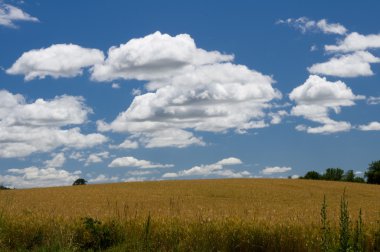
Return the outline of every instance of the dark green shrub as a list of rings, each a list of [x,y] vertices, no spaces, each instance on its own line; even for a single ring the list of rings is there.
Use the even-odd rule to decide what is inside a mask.
[[[3,185],[0,185],[0,190],[10,190],[10,188]]]
[[[83,222],[81,224],[75,231],[74,236],[74,245],[82,250],[103,250],[115,245],[119,243],[123,240],[123,236],[120,227],[113,221],[106,223],[102,223],[101,221],[94,219],[90,217],[87,217],[82,219]]]
[[[359,183],[365,183],[365,182],[364,178],[360,177],[355,177],[354,180],[354,182]]]
[[[323,179],[325,180],[340,181],[342,180],[344,172],[345,171],[339,168],[328,168],[323,175]]]
[[[373,162],[370,164],[367,172],[365,172],[365,176],[367,179],[367,183],[374,184],[380,184],[380,160]]]
[[[79,178],[75,180],[73,184],[73,186],[80,185],[86,185],[87,183],[87,181],[86,180],[82,178]]]
[[[43,227],[35,224],[29,225],[25,223],[1,222],[0,239],[0,245],[1,243],[0,251],[4,251],[2,248],[3,246],[6,251],[30,251],[36,248],[41,246],[45,241],[44,239],[46,234],[45,235],[43,231]]]
[[[307,172],[303,178],[306,179],[318,180],[321,179],[321,175],[318,172],[314,171],[310,171],[308,172]]]
[[[344,174],[343,179],[344,181],[349,182],[354,182],[355,180],[355,175],[353,170],[349,170]]]

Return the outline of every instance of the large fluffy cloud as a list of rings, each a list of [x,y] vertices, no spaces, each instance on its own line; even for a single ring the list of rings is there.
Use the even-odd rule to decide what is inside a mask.
[[[285,20],[280,20],[276,23],[283,24],[287,24],[299,30],[304,33],[308,31],[320,31],[326,34],[337,34],[342,35],[346,33],[347,29],[342,25],[338,23],[328,23],[326,19],[322,19],[318,21],[310,20],[309,18],[305,17],[300,17],[302,18],[295,19],[289,18]]]
[[[151,147],[170,146],[184,147],[190,144],[203,144],[202,140],[194,136],[187,129],[198,131],[223,132],[229,129],[234,129],[240,132],[253,128],[257,128],[265,126],[262,122],[266,115],[263,109],[270,108],[269,102],[277,98],[281,98],[281,93],[272,87],[273,80],[269,77],[241,65],[235,65],[231,63],[223,63],[200,66],[188,72],[176,75],[168,79],[152,81],[146,86],[150,92],[136,96],[128,109],[118,115],[116,119],[109,124],[102,121],[98,122],[98,128],[103,131],[110,130],[117,132],[126,132],[140,136],[146,146]],[[173,140],[180,140],[175,144]]]
[[[270,108],[272,100],[281,98],[281,93],[272,86],[274,80],[270,77],[250,69],[245,66],[231,63],[233,55],[225,54],[215,51],[207,51],[197,47],[193,39],[187,33],[174,36],[157,32],[144,37],[131,40],[117,47],[110,47],[106,61],[104,60],[103,53],[95,49],[89,49],[70,44],[54,45],[46,49],[34,50],[24,53],[6,73],[13,74],[24,74],[26,80],[51,76],[55,78],[76,76],[82,73],[83,68],[92,66],[91,71],[91,78],[98,81],[109,81],[120,78],[127,79],[134,79],[147,81],[146,87],[147,93],[137,93],[130,107],[125,111],[120,113],[116,119],[110,123],[98,121],[98,130],[103,131],[125,132],[136,138],[137,144],[141,144],[146,147],[185,147],[189,145],[204,145],[202,138],[194,135],[194,131],[224,132],[231,129],[242,134],[249,129],[267,127],[270,119],[265,110]]]
[[[180,177],[197,176],[206,177],[210,176],[225,177],[238,178],[243,177],[247,177],[251,175],[248,171],[237,172],[227,168],[225,168],[229,166],[242,164],[242,162],[239,158],[232,157],[224,159],[212,164],[206,165],[195,166],[189,169],[184,170],[176,172],[171,172],[163,174],[162,178],[175,178]]]
[[[17,27],[14,22],[19,21],[38,22],[39,20],[35,17],[34,17],[20,9],[14,6],[0,2],[0,25],[7,27],[13,28]]]
[[[79,176],[81,173],[80,171],[70,172],[66,170],[62,169],[52,168],[39,168],[34,166],[32,167],[17,169],[7,169],[8,174],[4,175],[0,175],[0,184],[11,187],[20,188],[42,187],[71,185]]]
[[[5,90],[0,90],[0,119],[1,125],[16,126],[26,125],[35,127],[42,126],[60,126],[84,123],[87,119],[88,114],[93,111],[85,105],[83,97],[66,96],[68,95],[58,96],[51,100],[38,99],[32,103],[27,103],[22,95],[17,94],[15,95]]]
[[[348,77],[369,76],[373,75],[371,68],[370,63],[380,63],[380,58],[376,57],[370,53],[365,51],[359,51],[352,54],[340,56],[341,57],[334,57],[328,61],[323,63],[318,63],[311,66],[308,71],[313,74],[318,74],[334,76],[341,77]]]
[[[303,125],[298,125],[296,129],[299,130],[306,131],[309,133],[331,133],[351,130],[351,125],[347,122],[340,122],[332,120],[329,116],[329,112],[333,111],[338,114],[343,106],[352,106],[355,104],[355,100],[362,99],[366,97],[354,95],[349,87],[344,83],[340,81],[334,82],[329,82],[324,78],[314,75],[310,75],[306,82],[293,90],[289,95],[290,99],[296,102],[296,106],[291,109],[291,114],[295,116],[301,116],[309,120],[319,123],[324,125],[317,127],[307,127]]]
[[[185,147],[189,145],[205,145],[200,137],[195,136],[193,131],[224,132],[231,129],[242,134],[249,129],[267,127],[268,123],[264,120],[270,120],[265,110],[271,108],[270,101],[281,98],[281,93],[272,86],[274,80],[270,77],[250,69],[245,66],[231,63],[233,55],[224,54],[217,51],[207,51],[197,47],[193,39],[187,33],[174,36],[157,32],[144,37],[131,40],[117,47],[110,47],[106,61],[104,61],[103,53],[95,49],[89,49],[70,44],[54,45],[46,49],[34,50],[24,53],[6,73],[13,74],[24,74],[26,80],[51,76],[55,78],[62,77],[71,77],[81,74],[84,67],[92,66],[92,79],[99,81],[110,81],[118,78],[143,80],[148,82],[146,86],[148,93],[137,93],[130,107],[125,111],[120,113],[116,119],[110,123],[98,121],[98,129],[103,131],[127,132],[145,147]]]
[[[161,164],[153,163],[150,161],[144,160],[140,160],[131,156],[125,156],[127,157],[122,157],[114,159],[108,166],[109,167],[136,167],[145,169],[156,168],[164,168],[173,167],[173,165],[171,164]]]
[[[92,79],[99,81],[109,81],[120,78],[127,79],[149,80],[167,78],[175,74],[188,70],[192,67],[207,64],[211,64],[219,62],[229,61],[233,59],[233,55],[225,55],[215,51],[209,52],[196,47],[194,40],[187,34],[181,34],[173,37],[167,34],[163,34],[157,32],[142,38],[133,39],[117,47],[111,47],[108,52],[108,57],[103,64],[96,64],[92,71]]]
[[[91,66],[95,64],[103,62],[104,56],[101,50],[84,48],[73,44],[56,44],[49,47],[25,52],[6,72],[9,74],[20,74],[24,75],[25,80],[31,80],[35,78],[45,78],[46,76],[50,76],[54,78],[65,77],[74,77],[82,74],[83,68]]]
[[[340,40],[337,45],[326,45],[325,48],[326,51],[335,52],[344,52],[361,51],[365,50],[370,49],[380,48],[380,34],[376,34],[364,35],[354,32],[346,36],[344,40]]]
[[[85,104],[82,97],[64,96],[60,96],[50,100],[37,99],[35,102],[27,103],[22,95],[9,93],[8,91],[0,90],[0,157],[23,157],[36,152],[47,152],[59,147],[67,147],[80,148],[91,147],[98,144],[104,143],[107,139],[103,135],[94,133],[94,134],[83,135],[78,127],[68,128],[71,125],[78,125],[86,122],[87,116],[91,111]]]

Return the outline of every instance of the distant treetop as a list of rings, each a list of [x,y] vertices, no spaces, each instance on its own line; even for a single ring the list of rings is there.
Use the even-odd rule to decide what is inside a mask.
[[[80,185],[86,185],[87,183],[87,181],[86,180],[82,178],[78,178],[78,179],[74,181],[73,186]]]

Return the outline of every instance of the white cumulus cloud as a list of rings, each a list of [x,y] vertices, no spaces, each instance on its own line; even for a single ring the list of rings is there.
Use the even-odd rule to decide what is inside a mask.
[[[138,142],[128,139],[124,140],[121,144],[117,145],[111,145],[110,148],[119,149],[137,149],[139,146]]]
[[[204,145],[202,138],[195,135],[195,131],[222,132],[233,130],[239,133],[244,133],[250,129],[268,127],[270,118],[265,111],[272,107],[271,102],[282,97],[281,92],[273,87],[274,80],[269,76],[264,75],[243,65],[232,64],[234,56],[216,51],[207,51],[197,46],[189,34],[181,34],[174,36],[157,32],[141,38],[133,39],[122,45],[110,48],[105,60],[102,52],[96,49],[89,49],[70,44],[60,44],[38,50],[32,50],[23,54],[6,72],[13,74],[24,74],[26,80],[48,76],[55,78],[62,77],[73,77],[81,74],[84,67],[91,67],[91,79],[99,81],[111,81],[117,79],[134,79],[147,81],[145,88],[147,92],[138,91],[134,92],[135,96],[131,105],[111,122],[98,121],[98,130],[105,131],[123,132],[138,137],[136,141],[147,148],[160,147],[185,147],[189,145]],[[279,122],[279,116],[272,122]]]
[[[5,71],[9,74],[19,74],[24,75],[24,79],[28,81],[37,78],[43,79],[47,76],[50,76],[54,78],[65,77],[74,77],[82,74],[84,68],[103,62],[105,56],[101,50],[84,48],[73,44],[56,44],[46,48],[33,50],[23,53],[21,57],[8,69]]]
[[[327,75],[341,77],[350,77],[367,76],[371,76],[375,73],[372,72],[370,63],[380,63],[380,58],[376,57],[370,53],[365,51],[359,51],[352,54],[344,55],[337,57],[332,57],[329,61],[322,63],[318,63],[311,66],[308,70],[310,73],[315,74]]]
[[[92,70],[92,79],[99,81],[109,81],[117,79],[130,79],[147,80],[167,78],[171,76],[187,70],[192,67],[206,64],[210,64],[220,62],[229,61],[233,59],[233,55],[225,55],[215,51],[209,52],[196,47],[194,40],[187,34],[180,34],[174,37],[167,34],[163,34],[159,32],[155,32],[142,38],[132,39],[126,43],[116,47],[111,47],[108,52],[108,58],[102,63],[96,64]]]
[[[58,153],[50,160],[48,160],[44,162],[46,166],[47,167],[51,167],[58,168],[62,167],[66,160],[64,153]]]
[[[341,107],[346,106],[351,106],[355,105],[355,100],[364,99],[364,96],[354,95],[349,87],[347,87],[345,83],[341,81],[331,82],[325,79],[315,75],[311,75],[304,84],[301,85],[294,89],[289,95],[290,99],[296,102],[296,106],[292,107],[291,114],[294,116],[301,116],[309,120],[322,124],[320,127],[309,127],[302,125],[296,127],[297,130],[306,131],[309,133],[321,133],[325,134],[351,130],[351,124],[347,122],[341,122],[335,121],[329,117],[329,112],[333,111],[338,114],[341,110]]]
[[[82,148],[91,147],[106,142],[107,138],[101,134],[95,133],[85,135],[81,133],[79,127],[70,128],[71,125],[79,125],[86,122],[88,114],[91,113],[91,109],[86,106],[82,97],[64,96],[58,96],[51,100],[37,99],[35,102],[27,103],[22,95],[17,94],[13,94],[5,90],[0,90],[0,157],[24,157],[36,152],[47,152],[59,147]]]
[[[103,162],[103,159],[109,158],[109,152],[105,151],[104,152],[94,153],[90,154],[86,160],[85,165],[86,166],[90,165],[90,164]]]
[[[337,45],[326,45],[325,48],[326,51],[335,52],[345,52],[362,51],[370,49],[373,49],[380,48],[380,34],[377,34],[363,35],[356,32],[352,32],[345,37],[344,40],[339,40]]]
[[[53,186],[65,186],[70,185],[78,178],[81,173],[81,171],[70,172],[66,170],[62,169],[52,168],[39,168],[34,166],[32,167],[17,169],[7,169],[8,174],[4,175],[0,175],[0,184],[11,187],[18,188],[48,187]]]
[[[366,131],[380,131],[380,122],[373,121],[375,122],[372,122],[366,125],[359,125],[359,130]]]
[[[190,144],[204,145],[203,141],[188,130],[216,132],[224,132],[229,129],[243,132],[249,129],[268,126],[261,121],[266,117],[264,110],[272,106],[268,103],[274,99],[281,98],[281,93],[272,87],[273,80],[269,77],[241,65],[236,65],[229,63],[206,65],[185,73],[174,76],[169,79],[149,82],[147,86],[150,92],[136,96],[127,110],[119,114],[115,120],[109,124],[102,121],[98,121],[98,130],[103,131],[111,130],[117,132],[125,132],[141,137],[141,141],[148,147],[164,147],[169,146],[184,147]]]

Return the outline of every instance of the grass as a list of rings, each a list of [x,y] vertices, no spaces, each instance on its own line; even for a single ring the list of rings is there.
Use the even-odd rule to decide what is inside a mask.
[[[0,249],[5,250],[67,251],[93,249],[116,251],[318,251],[323,250],[323,239],[328,239],[328,245],[336,251],[344,243],[346,251],[355,245],[347,245],[352,240],[360,240],[360,247],[366,252],[380,248],[380,222],[380,186],[354,183],[300,180],[258,179],[228,179],[224,180],[201,180],[146,182],[127,183],[0,191]],[[340,235],[342,220],[344,225],[344,236]],[[324,214],[326,223],[320,220]]]

